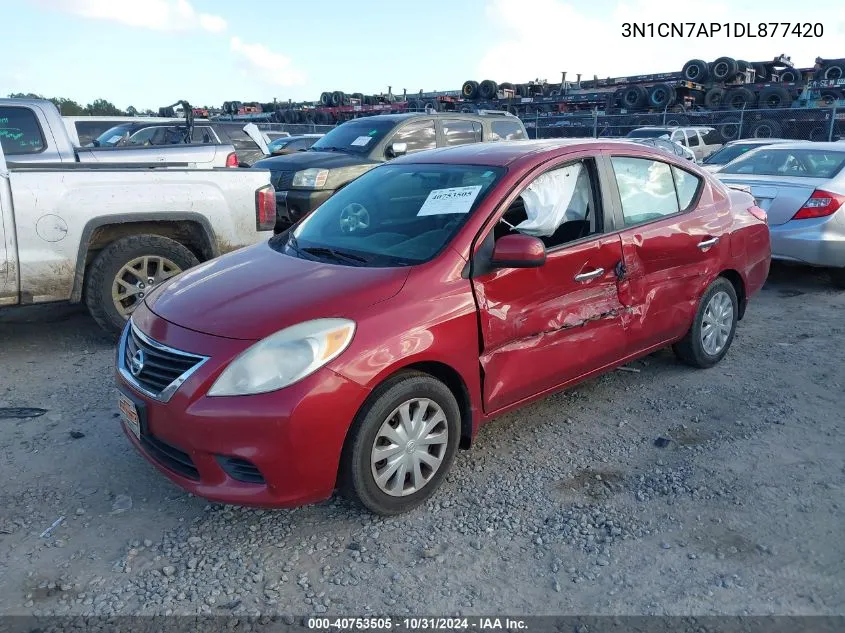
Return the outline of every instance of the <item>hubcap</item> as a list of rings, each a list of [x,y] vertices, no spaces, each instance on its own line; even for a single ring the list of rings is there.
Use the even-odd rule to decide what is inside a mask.
[[[167,258],[158,256],[141,256],[130,261],[122,267],[115,277],[112,289],[112,297],[115,308],[124,318],[128,318],[143,299],[157,285],[181,272],[181,268],[176,264]]]
[[[726,292],[721,291],[714,294],[709,301],[705,309],[702,322],[701,335],[702,346],[707,355],[715,356],[723,350],[729,338],[733,325],[734,313],[732,300]]]
[[[371,454],[371,468],[373,477],[379,489],[391,496],[406,496],[421,490],[431,479],[441,466],[448,443],[448,427],[445,414],[439,405],[430,399],[423,398],[409,400],[397,407],[385,420],[377,433]]]

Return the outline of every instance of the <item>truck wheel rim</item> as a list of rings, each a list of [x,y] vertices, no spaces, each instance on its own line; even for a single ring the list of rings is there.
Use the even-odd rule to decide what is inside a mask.
[[[114,305],[120,315],[128,319],[137,306],[152,290],[157,285],[181,272],[181,268],[170,259],[159,256],[150,255],[135,258],[126,263],[119,271],[115,277],[112,286],[112,297]]]
[[[709,356],[715,356],[723,350],[729,338],[733,325],[733,302],[726,292],[720,290],[711,297],[705,309],[702,320],[701,339],[703,349]]]
[[[371,470],[375,483],[382,492],[395,497],[407,496],[418,492],[430,482],[442,464],[448,444],[448,427],[445,413],[437,403],[427,398],[414,398],[402,403],[388,415],[377,432],[371,453]]]

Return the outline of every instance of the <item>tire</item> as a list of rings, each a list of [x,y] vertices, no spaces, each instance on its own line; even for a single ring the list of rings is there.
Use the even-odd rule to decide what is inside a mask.
[[[839,80],[845,78],[845,65],[841,64],[831,64],[824,66],[821,73],[824,80]]]
[[[769,119],[763,119],[753,124],[752,124],[749,130],[749,138],[779,138],[782,133],[782,127],[779,122]]]
[[[725,95],[725,91],[723,88],[715,87],[710,89],[705,93],[704,102],[705,107],[712,109],[718,109],[722,107],[723,99]]]
[[[744,76],[745,72],[753,66],[749,62],[742,60],[736,60],[737,68],[737,76]]]
[[[461,416],[457,401],[446,385],[427,374],[416,372],[402,372],[376,388],[356,416],[350,429],[341,456],[338,481],[340,491],[345,497],[359,503],[372,512],[385,516],[389,516],[406,512],[423,503],[434,494],[452,465],[460,438]],[[447,432],[447,441],[440,454],[442,460],[427,482],[416,491],[400,496],[388,494],[378,485],[373,471],[372,456],[381,428],[403,404],[410,400],[426,398],[439,407],[446,419],[440,426]],[[412,473],[408,473],[408,479],[412,478]],[[392,475],[387,481],[393,480]]]
[[[710,70],[711,77],[716,81],[728,81],[732,79],[736,76],[738,70],[736,60],[729,57],[720,57],[715,60],[712,63]]]
[[[363,104],[364,95],[361,93],[354,93],[352,96],[353,99],[357,99],[359,102],[359,104]]]
[[[332,102],[332,97],[331,93],[327,92],[322,92],[320,96],[320,103],[325,106],[330,106]]]
[[[331,94],[331,102],[333,106],[339,106],[344,105],[345,99],[345,94],[341,91],[336,91]]]
[[[514,84],[513,84],[509,82],[504,82],[501,84],[499,84],[499,88],[503,90],[515,90]]]
[[[670,126],[685,126],[689,124],[689,117],[683,114],[675,113],[671,113],[666,116],[665,125]]]
[[[526,98],[531,97],[531,87],[527,84],[517,84],[516,89],[519,97]]]
[[[479,92],[479,86],[478,82],[472,80],[468,80],[463,83],[462,88],[462,96],[466,99],[470,99],[470,100],[478,98]]]
[[[770,74],[767,70],[766,64],[760,63],[752,63],[751,65],[755,71],[755,82],[759,83],[762,82],[766,82],[770,79]]]
[[[739,312],[739,303],[735,289],[731,282],[720,276],[710,284],[701,297],[693,324],[688,332],[682,340],[673,345],[673,350],[678,358],[683,362],[697,368],[709,368],[718,363],[726,354],[730,347],[736,331]],[[724,303],[720,306],[730,309],[729,323],[724,324],[730,329],[721,347],[716,346],[712,350],[708,350],[703,338],[705,323],[708,313],[712,315],[712,311],[716,306],[711,304],[711,300],[716,304],[726,298],[730,301],[730,305]],[[727,314],[724,319],[729,319]]]
[[[753,107],[756,101],[756,95],[750,90],[743,87],[738,87],[729,90],[723,98],[723,103],[727,109],[736,110],[749,109]]]
[[[723,143],[741,138],[740,137],[741,122],[739,116],[726,116],[714,126],[717,130],[720,138]]]
[[[648,102],[651,107],[664,108],[674,104],[676,97],[676,93],[674,87],[664,84],[657,84],[649,89],[648,96]]]
[[[495,99],[497,95],[498,91],[498,86],[495,81],[489,80],[483,80],[479,85],[479,93],[482,99]]]
[[[820,99],[822,107],[832,107],[836,105],[837,100],[841,98],[841,93],[836,90],[823,90],[820,94]]]
[[[762,109],[772,109],[789,107],[792,102],[792,98],[788,90],[779,86],[769,86],[760,91],[759,96],[759,107]]]
[[[787,83],[792,83],[800,81],[800,73],[797,72],[791,69],[787,69],[780,73],[780,81]]]
[[[648,95],[645,89],[641,86],[636,85],[628,88],[623,91],[621,98],[622,105],[627,109],[639,109],[644,107],[647,102]]]
[[[709,76],[709,71],[708,64],[702,60],[696,59],[691,59],[682,67],[682,74],[685,80],[701,83],[706,82]]]
[[[808,136],[808,140],[815,142],[824,142],[828,141],[829,129],[827,126],[814,126],[809,132]]]
[[[282,114],[283,119],[285,123],[292,124],[296,122],[296,113],[292,110],[285,110]]]
[[[87,270],[84,289],[84,302],[90,314],[100,327],[109,334],[117,338],[125,325],[126,319],[118,310],[112,298],[112,290],[117,276],[126,265],[138,258],[145,256],[153,256],[167,260],[183,271],[200,263],[191,251],[181,244],[168,238],[156,235],[136,235],[118,239],[110,244],[98,254]],[[150,292],[149,286],[145,284],[144,295]]]

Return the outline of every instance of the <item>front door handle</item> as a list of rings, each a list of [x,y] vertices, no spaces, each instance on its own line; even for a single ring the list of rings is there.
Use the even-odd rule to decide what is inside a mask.
[[[714,237],[700,242],[699,241],[698,248],[703,250],[715,245],[720,241],[720,237]]]
[[[604,274],[604,268],[598,268],[589,272],[582,273],[575,275],[574,280],[577,282],[585,282],[596,278]]]

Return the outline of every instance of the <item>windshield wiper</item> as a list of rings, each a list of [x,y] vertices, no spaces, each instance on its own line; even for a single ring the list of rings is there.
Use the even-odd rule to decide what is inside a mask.
[[[312,149],[315,149],[319,151],[331,151],[342,152],[346,153],[351,151],[345,148],[330,146],[326,146],[315,148],[312,145]]]
[[[335,259],[335,261],[352,261],[356,262],[365,263],[369,260],[362,257],[334,249],[325,247],[306,247],[299,250],[306,253],[319,256],[326,256]]]

